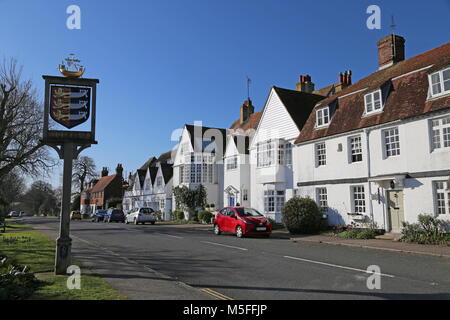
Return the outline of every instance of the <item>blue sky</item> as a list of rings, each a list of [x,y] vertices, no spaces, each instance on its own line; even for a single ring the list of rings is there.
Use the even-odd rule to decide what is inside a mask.
[[[375,71],[377,67],[376,41],[391,32],[389,25],[393,13],[398,33],[406,38],[406,56],[410,57],[450,41],[450,0],[416,1],[376,1],[354,0],[345,1],[229,0],[183,0],[171,1],[133,0],[129,1],[81,0],[0,0],[0,58],[16,57],[24,67],[24,76],[33,79],[39,91],[43,90],[42,74],[58,75],[57,64],[70,53],[75,53],[87,68],[85,77],[100,78],[97,102],[97,139],[100,143],[82,153],[94,158],[99,168],[107,166],[113,169],[120,161],[128,172],[136,169],[152,155],[157,155],[170,149],[175,144],[170,140],[173,130],[199,119],[207,126],[228,127],[239,116],[239,108],[246,96],[246,75],[252,79],[251,96],[258,111],[262,108],[271,85],[294,88],[299,74],[310,74],[317,88],[336,82],[339,72],[351,69],[355,81]],[[370,30],[366,28],[367,7],[373,4],[380,5],[382,12],[382,30]],[[66,29],[66,9],[71,3],[81,7],[81,30]],[[56,185],[58,181],[56,169],[52,182]]]

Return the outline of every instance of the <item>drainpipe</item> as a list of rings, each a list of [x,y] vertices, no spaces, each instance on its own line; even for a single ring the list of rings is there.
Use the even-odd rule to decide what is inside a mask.
[[[370,129],[364,129],[364,133],[366,138],[367,160],[367,173],[368,181],[369,201],[369,211],[372,222],[374,222],[373,208],[372,197],[372,193],[371,182],[369,181],[371,177],[371,166],[370,147],[369,137],[370,135]]]

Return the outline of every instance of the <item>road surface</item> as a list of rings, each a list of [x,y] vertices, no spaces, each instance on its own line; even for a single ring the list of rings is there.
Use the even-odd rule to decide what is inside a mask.
[[[93,223],[89,221],[74,221],[70,224],[75,257],[88,262],[89,266],[122,292],[134,299],[209,299],[274,299],[278,300],[309,299],[450,299],[450,259],[420,256],[366,249],[310,243],[295,243],[280,235],[269,238],[246,238],[240,239],[228,234],[214,235],[211,228],[188,226],[176,226],[164,224],[148,225],[127,225],[119,223]],[[55,237],[59,220],[47,218],[27,218],[25,222]],[[365,272],[372,264],[380,267],[381,289],[370,290],[367,286],[367,278],[372,275]],[[173,292],[175,288],[150,289],[152,279],[180,284],[187,291]],[[98,265],[103,258],[103,266]],[[155,296],[159,291],[162,296]]]

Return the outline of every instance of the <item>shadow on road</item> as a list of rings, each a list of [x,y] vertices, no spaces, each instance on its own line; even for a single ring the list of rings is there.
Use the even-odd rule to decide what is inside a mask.
[[[378,298],[390,300],[450,300],[450,293],[442,293],[420,294],[396,293],[366,292],[360,291],[327,290],[323,289],[311,289],[289,288],[263,287],[237,286],[229,286],[209,284],[189,284],[190,286],[200,288],[245,290],[268,291],[289,292],[309,294],[323,294],[338,295],[363,296],[371,298]]]

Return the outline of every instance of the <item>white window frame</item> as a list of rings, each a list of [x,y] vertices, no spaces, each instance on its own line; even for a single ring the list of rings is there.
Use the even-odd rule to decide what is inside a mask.
[[[248,201],[248,189],[243,189],[242,192],[242,200],[244,201]]]
[[[388,129],[382,130],[382,136],[384,152],[384,156],[386,159],[389,158],[398,156],[401,154],[400,135],[399,128],[397,127],[393,127]],[[394,135],[392,132],[395,131]],[[394,139],[396,140],[391,140]]]
[[[278,191],[273,189],[269,189],[264,191],[264,209],[265,213],[274,214],[281,213],[281,211],[285,203],[285,192],[283,191]]]
[[[348,138],[348,144],[350,163],[355,163],[362,162],[363,160],[362,143],[362,139],[361,135],[356,135],[358,136],[353,136]],[[354,155],[355,157],[360,156],[360,160],[354,160]],[[355,141],[358,138],[359,142]]]
[[[431,140],[431,150],[434,150],[450,148],[450,115],[447,116],[430,120]]]
[[[234,156],[227,158],[226,163],[226,167],[227,171],[236,170],[238,167],[238,158],[236,154],[235,156]]]
[[[316,200],[318,207],[319,205],[320,211],[324,214],[326,214],[328,211],[328,197],[327,188],[325,187],[318,187],[320,188],[316,188]]]
[[[434,181],[433,184],[434,193],[435,211],[435,216],[446,215],[444,214],[450,215],[450,182],[448,181]]]
[[[450,88],[446,90],[444,85],[448,82],[450,87],[450,85],[450,78],[444,80],[444,72],[450,72],[450,67],[446,68],[433,73],[429,74],[429,88],[430,96],[433,98],[445,95],[450,94]],[[440,92],[436,93],[434,93],[434,86],[438,84]],[[439,78],[438,82],[434,83],[433,82],[433,77],[437,75]]]
[[[365,189],[364,185],[354,185],[356,186],[351,186],[351,193],[352,209],[352,213],[363,214],[367,213],[366,212],[367,206],[366,208],[367,203],[366,198]]]
[[[321,108],[316,111],[316,128],[320,128],[327,127],[330,123],[330,111],[328,106]]]
[[[316,167],[318,167],[325,166],[327,163],[326,148],[326,144],[325,142],[315,143],[315,151]]]
[[[261,142],[257,144],[257,168],[260,168],[269,167],[276,164],[275,156],[275,152],[276,150],[275,145],[275,141],[271,140],[266,140],[268,141]]]
[[[157,187],[161,187],[162,185],[162,177],[160,176],[158,177],[157,178],[156,183]]]
[[[365,115],[369,115],[378,113],[382,112],[384,107],[382,99],[382,93],[381,89],[379,89],[364,95]],[[375,99],[375,95],[378,94],[379,96],[379,101]],[[376,102],[378,101],[378,107],[376,107]],[[370,103],[368,102],[368,98],[370,98]],[[370,109],[369,111],[369,107],[370,105]]]

